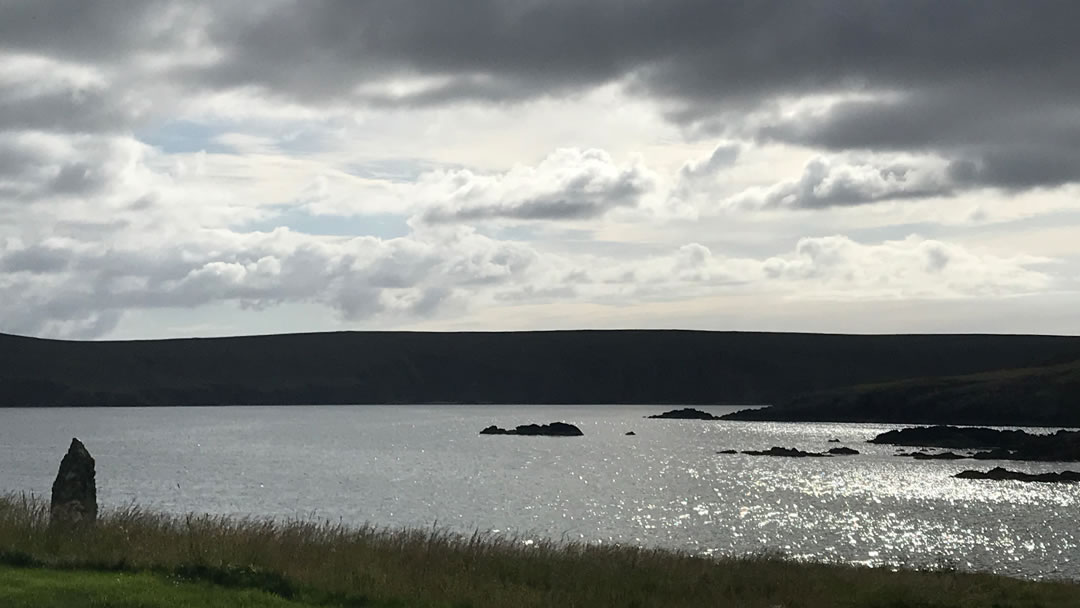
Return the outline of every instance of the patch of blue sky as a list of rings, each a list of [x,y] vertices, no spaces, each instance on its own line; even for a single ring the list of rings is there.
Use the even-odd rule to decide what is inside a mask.
[[[213,153],[229,152],[230,148],[216,141],[216,137],[224,132],[221,125],[210,124],[183,120],[172,120],[154,126],[148,129],[135,133],[136,138],[146,144],[157,148],[168,154],[177,154],[196,153],[202,151]]]
[[[385,159],[374,159],[350,164],[344,168],[349,173],[358,177],[383,180],[400,183],[415,182],[422,174],[437,170],[452,170],[460,167],[443,164],[420,158],[387,158]]]
[[[1007,232],[1012,233],[1080,224],[1080,211],[1069,209],[1060,211],[1017,218],[1006,219],[1001,221],[985,220],[977,213],[973,213],[972,221],[968,223],[951,224],[936,222],[921,222],[853,229],[846,232],[846,236],[860,242],[876,242],[902,239],[912,234],[916,234],[922,238],[948,240],[956,235],[974,232],[984,235]]]
[[[268,232],[280,227],[286,227],[290,230],[301,233],[326,236],[372,236],[384,239],[397,238],[407,235],[410,231],[407,221],[408,216],[393,214],[377,214],[356,216],[314,215],[298,208],[284,209],[273,217],[241,225],[236,228],[243,231],[257,231]]]

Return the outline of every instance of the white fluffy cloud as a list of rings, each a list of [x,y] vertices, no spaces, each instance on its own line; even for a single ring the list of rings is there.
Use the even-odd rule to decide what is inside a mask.
[[[468,170],[443,171],[422,175],[412,195],[422,202],[422,220],[431,223],[491,219],[536,220],[588,219],[602,215],[611,209],[637,206],[641,198],[654,189],[656,179],[647,168],[638,163],[620,168],[604,150],[561,149],[554,152],[534,167],[518,165],[501,175],[478,175]]]
[[[797,297],[845,299],[894,298],[946,298],[996,296],[1034,293],[1049,288],[1054,280],[1043,269],[1054,260],[1029,256],[1003,257],[975,252],[958,245],[913,236],[904,239],[874,244],[862,244],[842,236],[801,239],[792,254],[770,258],[764,261],[763,268],[769,279],[788,282]]]
[[[463,310],[475,310],[506,303],[578,302],[622,306],[640,301],[674,300],[737,292],[764,287],[790,299],[861,299],[981,297],[1028,293],[1047,288],[1053,279],[1033,267],[1047,263],[1045,259],[981,255],[956,245],[914,237],[875,244],[860,244],[844,237],[804,238],[790,254],[763,259],[717,257],[704,245],[692,243],[662,255],[626,260],[601,259],[591,256],[546,255],[524,244],[491,239],[466,228],[435,228],[393,239],[316,237],[281,229],[268,233],[236,233],[226,230],[205,231],[183,241],[123,249],[97,242],[52,238],[34,244],[8,240],[0,254],[0,330],[60,336],[97,336],[107,333],[127,310],[194,307],[227,301],[258,310],[286,303],[310,302],[329,307],[345,321],[425,319]]]
[[[866,204],[889,200],[927,198],[950,195],[953,190],[946,163],[927,159],[854,159],[815,157],[806,164],[801,175],[795,180],[779,182],[768,186],[751,188],[729,199],[726,204],[742,208],[797,208],[808,209]]]

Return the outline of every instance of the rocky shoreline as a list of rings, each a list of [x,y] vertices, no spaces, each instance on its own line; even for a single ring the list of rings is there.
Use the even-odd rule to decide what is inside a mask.
[[[652,415],[645,417],[651,419],[670,419],[693,420],[720,420],[721,417],[693,408],[683,408],[681,409],[667,411],[660,414]]]
[[[955,479],[992,480],[998,481],[1011,480],[1026,482],[1057,483],[1069,483],[1080,482],[1080,472],[1072,471],[1039,473],[1037,474],[1008,470],[1001,467],[997,467],[985,472],[971,470],[966,470],[954,475]]]
[[[920,459],[954,459],[969,458],[983,460],[1055,461],[1068,462],[1080,461],[1080,431],[1070,431],[1060,430],[1051,434],[1034,434],[1019,430],[1002,430],[979,427],[932,426],[898,429],[877,435],[868,443],[901,446],[929,447],[975,451],[969,455],[961,455],[948,452],[937,454],[900,454]]]

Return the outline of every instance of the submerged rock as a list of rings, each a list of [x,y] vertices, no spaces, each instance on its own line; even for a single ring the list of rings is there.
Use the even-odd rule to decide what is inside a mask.
[[[832,438],[834,439],[830,439],[826,442],[831,443],[840,443],[840,440],[836,438]]]
[[[964,479],[991,480],[1012,480],[1028,482],[1062,483],[1080,482],[1080,472],[1066,471],[1059,473],[1054,472],[1035,474],[1008,470],[1001,467],[996,467],[986,472],[967,470],[958,473],[953,477]]]
[[[767,450],[763,451],[750,450],[741,452],[744,454],[758,456],[798,457],[829,457],[827,454],[808,452],[792,448],[777,447],[775,446]]]
[[[660,414],[648,416],[647,418],[656,419],[682,419],[705,420],[720,420],[720,417],[714,415],[703,411],[692,408],[683,408],[676,410],[671,410]]]
[[[827,453],[834,455],[857,455],[861,453],[857,450],[846,447],[837,447],[837,448],[828,449]]]
[[[68,450],[62,460],[56,477],[52,486],[50,509],[50,522],[68,524],[92,523],[96,520],[98,508],[96,497],[95,462],[85,447],[77,438],[73,438]]]
[[[627,436],[634,436],[637,434],[633,431],[629,431],[624,434]]]
[[[482,435],[511,435],[534,436],[583,436],[584,434],[579,428],[574,425],[563,422],[554,422],[549,424],[541,425],[534,424],[520,425],[513,429],[503,429],[493,425],[485,428],[479,433]]]

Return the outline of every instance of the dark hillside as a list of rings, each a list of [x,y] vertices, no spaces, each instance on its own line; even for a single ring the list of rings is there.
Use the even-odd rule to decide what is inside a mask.
[[[954,375],[1080,359],[1080,338],[1041,336],[945,335],[872,336],[635,330],[490,333],[359,332],[120,342],[70,342],[0,335],[0,405],[135,405],[401,403],[439,402],[757,404],[777,402],[807,391],[915,377]]]
[[[779,403],[773,407],[730,414],[724,418],[740,420],[864,422],[891,422],[966,425],[1033,426],[1055,426],[1080,427],[1080,361],[1048,366],[1007,370],[952,377],[926,378],[857,386],[805,394]]]

